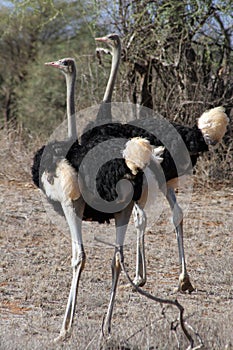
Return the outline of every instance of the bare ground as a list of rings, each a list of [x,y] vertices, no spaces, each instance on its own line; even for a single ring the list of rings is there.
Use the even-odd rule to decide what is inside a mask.
[[[1,259],[0,349],[97,349],[103,317],[107,309],[111,283],[111,275],[110,266],[113,253],[113,248],[94,241],[94,236],[113,241],[114,235],[114,224],[100,226],[94,223],[84,223],[84,234],[86,241],[87,263],[82,275],[72,336],[64,343],[54,344],[53,339],[58,336],[68,295],[72,272],[70,266],[71,252],[69,235],[66,229],[55,221],[51,221],[42,203],[39,191],[28,182],[0,181]],[[233,189],[226,185],[215,189],[200,187],[195,189],[185,219],[185,248],[189,273],[197,290],[191,294],[172,294],[177,284],[179,271],[177,247],[175,235],[169,222],[169,214],[165,212],[156,221],[151,223],[146,233],[148,279],[145,289],[153,294],[163,297],[177,298],[185,309],[185,316],[189,325],[201,336],[205,349],[233,349],[233,290],[232,286],[233,246],[232,238],[233,220]],[[122,273],[113,316],[112,337],[105,342],[104,349],[178,349],[176,335],[182,349],[186,349],[188,345],[178,326],[176,333],[170,330],[171,324],[178,316],[177,309],[165,307],[165,317],[161,305],[139,295],[128,286],[125,277]],[[135,236],[132,221],[129,228],[125,254],[125,261],[130,274],[134,276],[135,254]],[[199,339],[191,330],[196,346],[200,344]]]

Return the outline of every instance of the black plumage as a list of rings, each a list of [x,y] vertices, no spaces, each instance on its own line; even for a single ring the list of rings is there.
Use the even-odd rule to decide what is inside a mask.
[[[96,186],[98,193],[103,200],[110,202],[115,200],[120,195],[117,191],[117,183],[124,178],[131,182],[133,190],[132,198],[137,201],[140,197],[143,178],[143,174],[140,170],[136,176],[132,174],[121,155],[122,147],[122,143],[117,142],[118,139],[128,140],[139,136],[148,139],[152,145],[157,146],[163,145],[162,141],[152,133],[147,130],[153,129],[157,129],[157,134],[165,135],[164,142],[167,146],[164,151],[161,165],[164,175],[166,181],[191,172],[200,154],[208,150],[207,146],[200,130],[196,127],[186,127],[178,124],[172,123],[177,133],[171,128],[171,133],[165,132],[164,128],[167,128],[167,124],[163,122],[154,120],[140,121],[140,125],[144,124],[144,128],[133,124],[109,123],[95,127],[84,134],[81,139],[81,145],[77,142],[66,141],[52,142],[38,150],[35,155],[32,170],[33,180],[37,187],[43,188],[40,180],[42,173],[46,170],[49,172],[51,177],[55,175],[56,167],[58,161],[64,158],[69,162],[83,180],[86,193],[93,184],[87,182],[87,175],[93,172],[91,167],[95,168],[101,163],[101,159],[99,158],[90,163],[88,169],[83,169],[80,173],[80,165],[87,154],[91,150],[108,140],[108,150],[104,147],[105,152],[102,156],[102,160],[103,166],[100,167],[96,179]],[[105,213],[98,211],[86,204],[83,219],[97,221],[101,223],[108,222],[113,217],[113,213]],[[190,158],[188,159],[186,153],[182,154],[182,145],[179,145],[182,139],[189,152]],[[158,176],[158,172],[152,169],[161,188],[164,185],[163,178]],[[118,154],[118,158],[111,159],[105,163],[104,159],[108,158],[107,153],[108,151],[110,159],[113,154]],[[59,205],[50,200],[57,211],[63,213]],[[94,204],[94,194],[91,193],[93,205],[98,206],[98,199]],[[178,166],[178,170],[174,158],[179,159]],[[113,140],[110,145],[109,140]],[[100,157],[102,153],[98,153]]]
[[[85,194],[85,198],[89,199],[88,203],[92,203],[92,205],[86,204],[83,216],[83,220],[97,221],[101,223],[107,222],[114,217],[114,212],[106,212],[94,209],[102,206],[99,202],[99,198],[107,202],[117,201],[121,202],[120,194],[117,190],[117,185],[120,180],[124,179],[131,182],[132,190],[129,196],[126,200],[129,204],[130,199],[137,201],[141,195],[143,179],[143,173],[140,169],[134,176],[126,164],[125,160],[122,156],[122,142],[118,143],[110,136],[98,134],[98,131],[93,138],[88,141],[85,145],[81,145],[76,141],[72,143],[72,141],[54,141],[45,146],[41,147],[35,154],[32,167],[32,177],[34,184],[45,192],[41,178],[43,174],[46,170],[48,179],[52,183],[55,176],[58,162],[65,158],[74,169],[82,184],[82,189]],[[101,145],[104,141],[108,141],[108,147],[107,149],[105,143],[101,153],[98,152],[98,158],[92,158],[90,162],[86,165],[82,166],[82,162],[90,151]],[[48,197],[48,200],[59,214],[63,215],[61,204]],[[94,180],[96,184],[96,190],[98,195],[97,197],[93,185],[93,179],[89,176],[97,170],[98,170],[96,178]],[[113,154],[119,156],[111,160]],[[106,163],[105,158],[111,158]],[[103,164],[100,168],[98,164]],[[110,144],[112,138],[114,140]]]
[[[82,135],[81,140],[81,145],[76,141],[56,141],[52,142],[38,150],[35,154],[32,169],[32,178],[36,186],[44,190],[40,180],[42,175],[45,170],[50,174],[51,180],[55,173],[58,161],[65,158],[72,166],[83,180],[84,190],[88,195],[89,189],[94,185],[88,179],[88,175],[93,173],[92,168],[98,167],[98,164],[102,163],[95,180],[98,193],[103,200],[110,202],[115,200],[120,195],[117,191],[117,183],[124,178],[131,182],[133,190],[131,197],[137,201],[140,197],[143,178],[143,174],[140,170],[136,176],[132,174],[121,155],[122,149],[122,142],[117,142],[118,139],[126,141],[139,136],[148,140],[152,145],[157,146],[165,145],[166,147],[163,153],[161,165],[163,171],[164,177],[160,175],[158,168],[154,169],[151,167],[157,179],[160,188],[164,188],[164,178],[166,182],[179,176],[192,173],[192,169],[201,153],[208,151],[208,147],[200,130],[195,126],[191,128],[174,123],[169,124],[163,119],[140,120],[131,124],[109,123],[92,128]],[[95,209],[98,205],[98,199],[95,199],[95,194],[91,193],[89,196],[89,202],[93,203],[94,208],[86,204],[83,216],[83,220],[97,221],[101,223],[107,222],[115,216],[111,213],[100,211]],[[88,153],[97,146],[102,144],[107,141],[109,148],[103,147],[104,153],[99,152],[97,161],[89,162],[89,169],[83,169],[80,173],[80,165]],[[63,214],[60,203],[48,199],[58,213]],[[188,157],[181,141],[183,141],[189,153]],[[105,158],[111,159],[105,163]],[[113,154],[118,156],[112,159]],[[102,154],[102,160],[99,158]],[[162,135],[161,140],[159,135]]]
[[[192,168],[196,165],[197,160],[201,153],[208,151],[208,146],[205,141],[201,131],[197,126],[191,127],[185,126],[175,123],[170,123],[170,125],[163,119],[149,119],[136,121],[132,124],[110,123],[95,127],[81,136],[81,143],[84,144],[92,140],[98,139],[100,137],[107,140],[109,137],[116,138],[130,139],[139,136],[148,140],[152,146],[165,146],[161,166],[163,170],[166,181],[168,181],[179,176],[192,172]],[[186,148],[188,152],[188,158],[187,155]],[[186,149],[183,148],[185,144]]]

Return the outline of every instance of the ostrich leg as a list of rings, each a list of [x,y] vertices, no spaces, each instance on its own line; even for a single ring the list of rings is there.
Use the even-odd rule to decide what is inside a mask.
[[[179,254],[179,259],[181,271],[180,273],[179,280],[178,290],[184,293],[187,289],[189,293],[194,292],[194,288],[191,283],[187,272],[185,258],[183,240],[183,213],[177,202],[176,196],[173,188],[169,187],[168,187],[166,196],[173,213],[173,223],[175,227],[178,246]]]
[[[133,212],[134,223],[137,231],[137,243],[136,264],[136,274],[133,283],[138,286],[143,286],[146,282],[146,266],[145,255],[144,238],[147,220],[146,215],[144,211],[139,205],[135,203],[134,205]]]
[[[127,226],[132,212],[133,204],[134,203],[130,203],[127,208],[120,212],[115,214],[116,236],[116,246],[112,262],[112,285],[111,289],[110,300],[107,312],[105,319],[103,330],[103,335],[105,335],[105,330],[109,336],[111,332],[111,322],[116,293],[116,290],[119,277],[121,271],[121,267],[120,262],[123,256],[123,247]]]
[[[80,198],[74,202],[64,203],[62,205],[63,210],[69,226],[71,234],[72,244],[72,260],[73,276],[69,295],[66,309],[62,326],[60,332],[59,336],[54,341],[63,340],[70,335],[73,321],[76,304],[77,294],[78,290],[78,286],[81,274],[85,264],[85,254],[82,239],[81,227],[82,225],[82,219],[84,208],[84,203],[82,198]]]

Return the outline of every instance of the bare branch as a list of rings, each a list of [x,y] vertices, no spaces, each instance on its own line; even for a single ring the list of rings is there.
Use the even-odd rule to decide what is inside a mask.
[[[183,318],[184,313],[184,309],[182,305],[179,303],[177,299],[173,300],[161,298],[153,295],[147,292],[136,285],[135,285],[133,281],[126,270],[125,267],[122,254],[120,250],[119,251],[121,255],[121,260],[120,262],[122,270],[125,274],[128,280],[134,289],[140,294],[150,299],[159,303],[164,304],[171,305],[177,307],[179,310],[179,317],[180,325],[183,331],[183,332],[190,344],[190,349],[193,349],[194,341],[192,337],[188,331],[185,325],[184,316]]]

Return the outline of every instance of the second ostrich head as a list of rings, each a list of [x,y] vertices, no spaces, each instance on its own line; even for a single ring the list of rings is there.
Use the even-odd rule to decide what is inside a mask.
[[[106,36],[100,37],[95,38],[95,40],[99,42],[103,42],[107,44],[112,50],[119,50],[121,47],[121,43],[120,39],[118,35],[114,33],[111,33]]]

